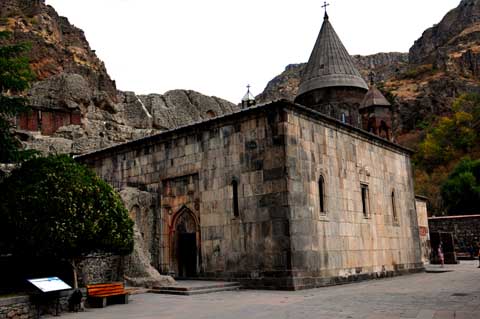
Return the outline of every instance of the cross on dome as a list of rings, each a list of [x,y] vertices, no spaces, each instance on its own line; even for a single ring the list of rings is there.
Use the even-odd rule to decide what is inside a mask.
[[[242,99],[242,108],[246,108],[252,106],[256,104],[255,98],[250,91],[251,85],[248,84],[247,87],[247,92],[243,98]]]
[[[329,6],[331,5],[325,1],[324,0],[324,5],[321,7],[325,9],[325,18],[328,18],[327,9],[328,5]]]

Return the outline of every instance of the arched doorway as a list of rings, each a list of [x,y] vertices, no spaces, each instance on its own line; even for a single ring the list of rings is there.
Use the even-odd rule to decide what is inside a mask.
[[[197,275],[199,251],[199,239],[200,241],[198,226],[196,219],[192,211],[186,207],[183,207],[176,215],[173,225],[172,242],[173,240],[173,249],[172,254],[175,265],[177,277],[183,278],[188,277],[194,277]]]

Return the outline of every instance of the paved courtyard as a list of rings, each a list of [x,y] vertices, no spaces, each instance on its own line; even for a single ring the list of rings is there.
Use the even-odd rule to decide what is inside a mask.
[[[131,304],[109,306],[103,309],[89,309],[85,312],[61,315],[65,318],[79,319],[83,318],[114,319],[130,318],[147,319],[153,318],[166,319],[229,318],[294,319],[313,318],[317,319],[352,318],[384,319],[397,318],[415,318],[428,319],[433,318],[480,319],[480,270],[477,262],[468,261],[458,265],[445,267],[455,271],[443,273],[426,273],[340,286],[294,292],[262,291],[246,290],[191,296],[182,296],[143,294],[131,296]]]

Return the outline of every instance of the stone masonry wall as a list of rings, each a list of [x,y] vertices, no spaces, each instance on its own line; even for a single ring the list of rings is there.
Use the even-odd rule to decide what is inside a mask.
[[[160,195],[158,214],[161,221],[159,253],[159,270],[164,273],[179,273],[175,231],[180,220],[186,220],[183,214],[188,214],[189,223],[199,224],[186,227],[197,233],[197,245],[199,249],[197,271],[199,275],[205,277],[240,280],[247,286],[263,286],[269,288],[286,288],[290,286],[290,258],[287,191],[284,159],[285,143],[281,129],[282,113],[276,107],[270,110],[263,108],[234,115],[158,135],[154,137],[85,156],[79,159],[94,168],[99,175],[118,189],[126,187],[134,187]],[[235,218],[233,210],[233,183],[234,179],[238,184],[238,202],[240,215]]]
[[[84,287],[89,284],[116,282],[123,282],[123,258],[119,256],[104,254],[92,254],[86,258],[77,266],[78,280],[79,287]]]
[[[448,232],[453,234],[455,247],[455,252],[468,252],[468,249],[472,244],[475,248],[475,244],[480,243],[480,215],[472,215],[470,216],[457,216],[435,217],[430,217],[428,220],[430,231],[430,233],[443,232]]]
[[[29,302],[30,298],[27,296],[19,296],[21,297],[16,297],[0,299],[0,319],[30,319],[36,318],[36,310],[34,306]]]
[[[429,226],[428,221],[427,200],[418,196],[416,199],[416,208],[418,220],[419,231],[421,247],[422,255],[422,260],[424,264],[430,262],[431,249],[430,236]]]
[[[200,277],[241,281],[247,287],[286,289],[300,289],[424,269],[421,262],[417,218],[415,210],[410,158],[407,150],[352,127],[348,127],[323,115],[285,101],[279,101],[154,136],[83,156],[79,159],[95,169],[99,175],[118,189],[134,187],[158,196],[158,205],[153,208],[159,222],[159,242],[152,254],[159,257],[154,266],[163,273],[182,274],[185,270],[179,261],[179,236],[183,231],[195,237],[198,253],[189,261]],[[325,180],[327,214],[319,213],[318,181],[321,174]],[[369,185],[369,213],[366,219],[362,212],[361,184]],[[233,180],[238,186],[238,217],[234,213]],[[392,191],[394,195],[396,219],[392,211]],[[146,238],[158,238],[147,234]]]
[[[293,269],[296,275],[294,282],[295,288],[304,288],[327,285],[363,277],[381,276],[405,270],[409,271],[423,268],[420,255],[419,235],[416,215],[411,163],[408,152],[382,145],[375,140],[347,130],[344,127],[323,121],[315,121],[310,117],[290,110],[286,124],[287,140],[287,168],[290,210],[290,226]],[[319,184],[320,175],[324,177],[325,201],[325,213],[320,213]],[[367,208],[368,216],[363,215],[361,184],[368,186]],[[394,193],[394,209],[392,205],[392,193]]]
[[[40,300],[32,296],[15,296],[13,297],[0,298],[0,319],[34,319],[44,315],[55,315],[57,307],[55,299],[47,300]],[[68,300],[72,291],[59,292],[59,296],[58,313],[69,311],[69,305]],[[86,295],[86,289],[81,289],[84,296]],[[85,296],[82,301],[85,302]]]

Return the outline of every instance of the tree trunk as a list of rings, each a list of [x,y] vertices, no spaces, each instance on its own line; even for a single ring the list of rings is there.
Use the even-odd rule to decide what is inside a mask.
[[[73,281],[74,289],[78,289],[78,285],[77,272],[75,259],[72,259],[71,262],[71,264],[73,272]]]

